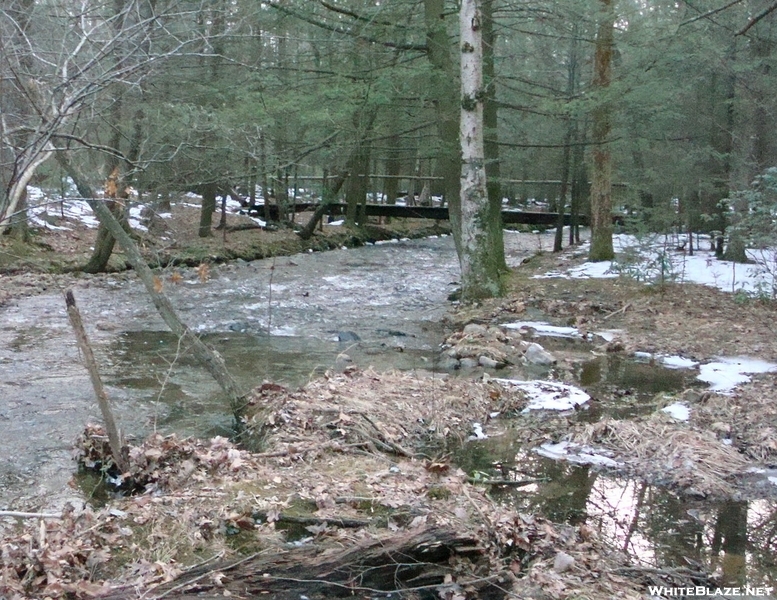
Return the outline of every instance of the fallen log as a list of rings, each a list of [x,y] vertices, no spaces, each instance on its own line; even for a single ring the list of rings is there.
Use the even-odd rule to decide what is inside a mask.
[[[185,600],[223,598],[226,594],[236,598],[265,597],[284,600],[305,597],[311,600],[340,597],[362,597],[377,594],[395,597],[435,598],[446,597],[445,593],[467,589],[483,599],[505,598],[505,591],[497,574],[489,573],[485,550],[474,536],[445,528],[432,527],[420,530],[404,531],[388,538],[382,537],[343,550],[331,547],[324,550],[318,545],[261,552],[237,561],[195,567],[172,581],[144,591],[130,585],[97,597],[106,600],[120,600],[142,597],[148,600],[172,599]]]

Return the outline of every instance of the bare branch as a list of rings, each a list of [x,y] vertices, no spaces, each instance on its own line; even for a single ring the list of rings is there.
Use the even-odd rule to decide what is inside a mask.
[[[764,18],[776,10],[777,10],[777,2],[775,2],[753,17],[746,26],[736,33],[736,36],[744,35],[746,32]]]
[[[357,33],[347,28],[318,21],[305,15],[280,5],[277,0],[272,0],[268,5],[289,16],[291,16],[315,26],[333,32],[363,40],[372,43],[399,50],[405,50],[422,52],[426,52],[427,48],[425,44],[415,44],[394,42],[376,39],[372,37]]]
[[[741,0],[732,0],[732,1],[720,7],[711,10],[692,18],[682,22],[679,26],[680,27],[687,25],[702,19],[707,18],[725,10],[743,1]]]

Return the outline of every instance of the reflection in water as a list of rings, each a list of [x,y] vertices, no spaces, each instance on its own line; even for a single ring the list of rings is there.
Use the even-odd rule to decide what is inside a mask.
[[[132,428],[136,434],[147,428],[175,431],[180,435],[207,436],[231,434],[232,417],[223,394],[214,381],[205,375],[194,357],[179,346],[179,339],[168,331],[136,331],[121,333],[109,348],[109,366],[104,377],[114,397],[151,407],[148,422]],[[436,353],[430,349],[405,349],[401,352],[382,346],[380,340],[374,343],[359,342],[341,343],[309,337],[271,336],[242,333],[207,334],[202,338],[221,353],[237,383],[247,390],[267,379],[294,389],[327,370],[355,363],[365,367],[375,363],[400,369],[416,369],[434,366]],[[347,352],[348,361],[342,360]]]
[[[764,500],[719,502],[681,497],[664,488],[650,485],[642,481],[610,476],[603,472],[548,459],[521,450],[508,434],[500,437],[468,444],[456,455],[456,462],[469,473],[482,472],[489,478],[512,479],[538,478],[546,481],[528,487],[492,489],[492,497],[523,512],[536,512],[556,522],[579,524],[585,522],[595,530],[603,541],[626,552],[641,564],[658,568],[703,566],[716,573],[721,585],[772,585],[777,575],[777,502]]]

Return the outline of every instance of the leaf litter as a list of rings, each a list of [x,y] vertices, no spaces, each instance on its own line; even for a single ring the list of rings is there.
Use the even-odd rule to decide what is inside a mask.
[[[465,473],[448,462],[449,449],[462,443],[476,420],[492,432],[499,427],[495,414],[517,414],[527,403],[521,391],[486,381],[463,380],[427,374],[380,373],[350,369],[344,374],[328,374],[295,391],[267,382],[251,392],[243,440],[255,446],[251,452],[220,436],[208,441],[156,434],[127,449],[131,466],[128,473],[114,474],[116,483],[132,486],[134,494],[111,498],[103,507],[69,507],[59,519],[14,521],[5,517],[1,522],[3,564],[0,591],[8,599],[20,598],[153,597],[155,587],[184,577],[195,566],[209,575],[196,583],[230,594],[231,576],[223,561],[247,555],[272,557],[312,547],[321,556],[373,542],[387,543],[406,532],[447,530],[476,541],[476,552],[453,557],[428,588],[450,598],[505,597],[508,593],[537,598],[643,598],[640,578],[618,575],[633,567],[625,555],[604,545],[589,526],[556,525],[540,517],[522,514],[489,499],[486,488],[471,484]],[[90,424],[80,438],[76,452],[80,464],[110,471],[111,461],[103,428]],[[662,581],[672,583],[674,574],[666,572]]]

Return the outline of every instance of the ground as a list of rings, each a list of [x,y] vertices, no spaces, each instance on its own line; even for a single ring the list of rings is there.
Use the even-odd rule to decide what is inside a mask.
[[[525,598],[645,598],[646,584],[715,585],[710,575],[697,568],[645,569],[585,525],[567,525],[516,512],[490,499],[490,482],[474,481],[452,463],[451,456],[472,431],[472,421],[499,428],[499,416],[518,413],[528,402],[521,391],[493,380],[498,371],[473,370],[473,378],[457,378],[425,373],[385,373],[350,369],[328,374],[296,391],[265,382],[249,395],[242,439],[184,440],[155,436],[128,450],[132,468],[122,477],[138,494],[44,519],[5,520],[0,533],[3,537],[2,597],[170,597],[252,597],[263,592],[278,597],[328,597],[340,588],[364,598],[402,588],[406,597],[497,598],[509,593]],[[772,302],[725,294],[711,287],[671,284],[647,286],[629,279],[538,279],[533,276],[582,263],[584,256],[571,250],[561,255],[539,254],[509,275],[506,298],[453,308],[448,321],[458,331],[448,342],[462,355],[512,361],[533,338],[531,332],[495,333],[495,325],[537,314],[558,325],[572,325],[583,333],[617,329],[613,339],[598,342],[601,353],[651,352],[703,361],[722,355],[746,355],[777,362]],[[597,445],[625,462],[625,469],[648,481],[659,479],[679,492],[741,499],[745,489],[739,477],[747,467],[777,463],[775,375],[765,374],[731,394],[684,393],[694,409],[689,422],[675,422],[658,411],[632,420],[547,420],[526,425],[525,437],[535,443],[560,440]],[[332,226],[306,246],[290,228],[273,232],[233,231],[204,240],[196,236],[197,211],[183,205],[139,236],[148,258],[161,264],[213,262],[240,257],[244,259],[352,244],[392,233],[384,228],[355,232]],[[94,231],[73,223],[73,230],[37,231],[33,248],[4,240],[0,249],[0,300],[42,292],[57,278],[79,277],[72,267],[85,263]],[[104,433],[91,425],[82,436],[77,450],[82,466],[111,469]],[[401,223],[398,235],[421,234],[436,223]],[[417,545],[446,549],[433,557],[410,556]],[[376,551],[375,547],[394,548],[406,558]],[[249,224],[244,218],[232,215],[229,225]]]

